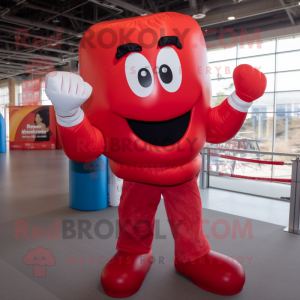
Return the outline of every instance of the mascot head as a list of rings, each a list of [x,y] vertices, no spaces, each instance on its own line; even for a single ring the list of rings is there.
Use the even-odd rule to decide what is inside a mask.
[[[211,88],[210,83],[210,77],[207,71],[207,57],[205,43],[202,32],[197,22],[189,16],[176,13],[168,12],[126,19],[102,22],[91,27],[85,34],[80,43],[79,52],[80,76],[93,87],[93,94],[83,106],[86,115],[92,124],[101,130],[106,141],[106,148],[104,154],[111,159],[121,164],[162,166],[169,163],[186,164],[197,156],[205,142],[207,117],[210,107]]]

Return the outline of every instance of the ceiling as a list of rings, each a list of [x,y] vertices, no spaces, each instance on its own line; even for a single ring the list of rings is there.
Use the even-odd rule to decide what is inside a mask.
[[[126,0],[110,0],[106,1],[96,0],[54,0],[50,1],[34,0],[0,0],[0,80],[20,75],[24,77],[29,63],[34,60],[39,61],[42,56],[44,61],[57,67],[67,65],[76,66],[78,61],[78,47],[80,39],[85,31],[92,25],[102,21],[125,18],[159,12],[174,11],[194,16],[201,27],[204,31],[206,40],[216,39],[218,33],[227,28],[233,28],[238,34],[243,27],[250,31],[256,28],[263,30],[293,26],[300,24],[300,2],[292,0],[267,0],[263,1],[253,0],[208,0],[204,1],[190,0]],[[61,47],[54,48],[37,44],[33,47],[35,35],[42,37],[49,42],[49,37],[57,35],[57,27],[62,27]],[[21,37],[25,34],[29,35],[26,39],[28,45],[16,43],[16,37]],[[228,17],[234,17],[234,20],[229,20]],[[15,31],[21,28],[23,32]],[[52,45],[56,42],[52,39]]]

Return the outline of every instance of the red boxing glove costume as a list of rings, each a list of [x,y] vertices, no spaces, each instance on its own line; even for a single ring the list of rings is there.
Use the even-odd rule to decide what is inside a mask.
[[[151,265],[145,257],[152,255],[151,251],[156,209],[163,194],[169,221],[175,241],[175,268],[201,288],[217,294],[230,295],[240,292],[245,282],[245,275],[241,264],[218,263],[224,256],[212,251],[203,233],[201,201],[196,179],[201,167],[201,157],[199,153],[206,142],[221,143],[233,138],[242,126],[252,102],[262,96],[266,87],[266,78],[262,73],[248,65],[241,65],[236,68],[233,76],[236,91],[220,105],[214,108],[210,108],[211,92],[210,75],[204,71],[208,65],[204,38],[197,22],[189,16],[170,12],[114,21],[102,22],[91,27],[81,40],[79,50],[80,76],[62,72],[50,73],[46,80],[46,92],[55,107],[61,143],[68,157],[81,163],[93,160],[103,153],[109,158],[110,166],[115,175],[124,179],[121,201],[119,208],[120,226],[120,235],[117,245],[118,254],[103,270],[101,280],[105,293],[115,297],[126,297],[135,293],[140,287]],[[129,257],[131,263],[125,263]]]

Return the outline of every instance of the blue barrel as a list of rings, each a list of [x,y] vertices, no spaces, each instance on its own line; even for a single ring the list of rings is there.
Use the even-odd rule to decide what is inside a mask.
[[[107,167],[108,163],[106,156],[101,155],[100,157],[93,161],[86,163],[80,163],[70,160],[69,161],[69,203],[70,207],[77,210],[88,211],[100,210],[106,208],[108,205],[108,177],[107,179],[108,169]]]
[[[5,121],[1,113],[0,114],[0,153],[6,153],[6,130]]]

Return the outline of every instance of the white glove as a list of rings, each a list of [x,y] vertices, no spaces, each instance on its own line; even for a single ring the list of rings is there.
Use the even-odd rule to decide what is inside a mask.
[[[246,113],[249,109],[253,103],[254,102],[248,102],[244,101],[241,99],[236,95],[236,91],[234,91],[227,99],[227,100],[231,107],[232,107],[238,111]]]
[[[88,83],[84,82],[82,78],[78,75],[72,73],[66,72],[52,72],[47,75],[45,81],[45,92],[47,96],[51,101],[55,109],[58,124],[64,127],[71,127],[81,123],[84,117],[84,114],[80,107],[90,96],[92,92],[92,87]]]

